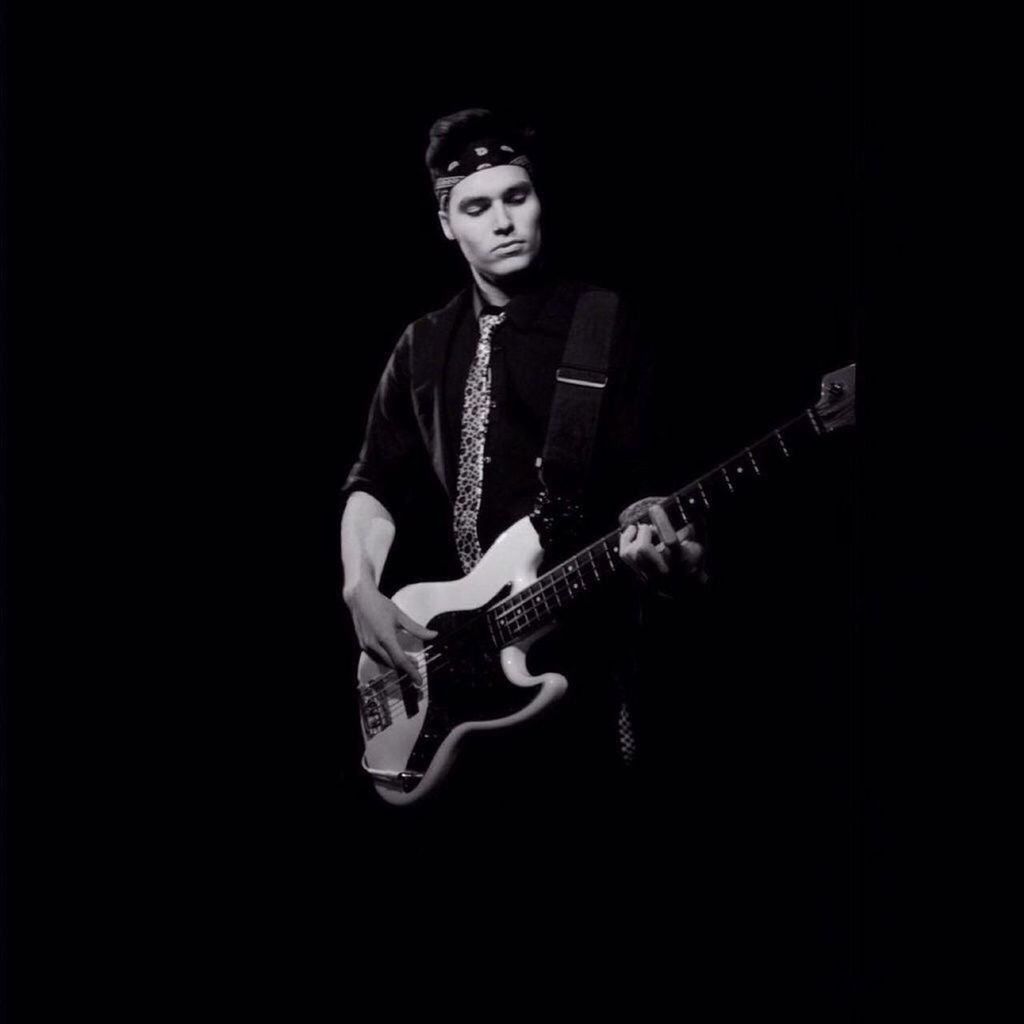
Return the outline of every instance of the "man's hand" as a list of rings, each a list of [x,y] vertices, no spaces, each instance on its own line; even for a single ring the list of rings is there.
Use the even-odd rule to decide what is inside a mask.
[[[367,580],[344,592],[344,598],[350,611],[360,648],[380,663],[389,665],[407,674],[414,680],[422,680],[416,663],[402,647],[398,634],[399,629],[419,639],[426,641],[438,636],[437,631],[429,629],[417,623],[381,593],[371,582]]]
[[[704,583],[707,578],[704,568],[704,547],[694,539],[694,528],[692,524],[677,532],[657,499],[647,498],[631,506],[620,517],[620,522],[633,517],[640,508],[645,508],[652,523],[629,524],[619,536],[619,553],[624,563],[643,581],[664,596],[678,596],[694,581]]]

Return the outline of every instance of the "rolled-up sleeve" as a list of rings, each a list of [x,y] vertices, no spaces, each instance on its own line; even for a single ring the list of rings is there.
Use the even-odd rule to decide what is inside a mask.
[[[410,500],[411,482],[424,458],[424,443],[418,427],[413,406],[410,373],[410,349],[413,329],[410,325],[402,334],[383,372],[371,404],[362,448],[341,490],[341,507],[353,491],[364,491],[374,496],[394,515],[400,514]]]

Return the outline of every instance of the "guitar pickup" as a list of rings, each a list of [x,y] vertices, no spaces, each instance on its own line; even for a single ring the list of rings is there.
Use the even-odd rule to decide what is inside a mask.
[[[404,673],[399,673],[398,684],[407,718],[412,718],[418,713],[420,692],[418,681],[413,679]]]

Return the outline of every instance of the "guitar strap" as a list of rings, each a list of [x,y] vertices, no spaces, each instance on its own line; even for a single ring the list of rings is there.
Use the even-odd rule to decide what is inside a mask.
[[[543,543],[580,516],[583,496],[592,464],[604,391],[608,383],[611,352],[619,305],[618,296],[608,290],[586,290],[578,299],[560,366],[556,373],[556,386],[543,453],[538,463],[541,488],[534,520]]]
[[[556,373],[556,386],[542,458],[538,462],[541,487],[531,520],[546,551],[556,553],[583,521],[583,495],[590,476],[604,392],[609,380],[612,344],[615,332],[619,303],[616,294],[603,290],[589,290],[581,295],[576,306],[560,368]],[[624,764],[632,764],[636,754],[636,741],[623,678],[619,677],[617,725],[619,754]]]

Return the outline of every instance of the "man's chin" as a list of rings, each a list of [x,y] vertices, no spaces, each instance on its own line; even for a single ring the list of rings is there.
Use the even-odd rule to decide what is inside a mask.
[[[526,254],[515,253],[501,258],[493,262],[489,269],[489,274],[496,278],[506,277],[512,275],[517,275],[530,268],[535,259],[535,252]]]

